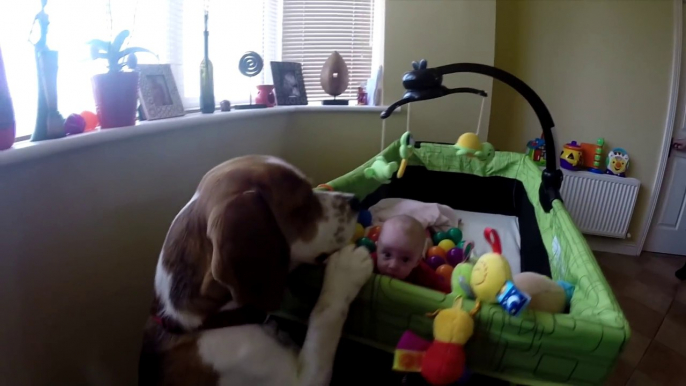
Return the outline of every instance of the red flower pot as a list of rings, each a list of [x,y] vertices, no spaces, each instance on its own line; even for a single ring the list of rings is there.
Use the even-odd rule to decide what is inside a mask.
[[[96,75],[92,79],[92,84],[96,106],[96,109],[100,124],[102,129],[130,126],[135,125],[137,108],[137,100],[139,72],[107,72],[109,73]]]
[[[275,96],[273,92],[275,86],[271,85],[257,85],[258,93],[255,99],[255,104],[263,104],[267,106],[267,107],[271,107],[275,106],[276,101],[275,100]]]

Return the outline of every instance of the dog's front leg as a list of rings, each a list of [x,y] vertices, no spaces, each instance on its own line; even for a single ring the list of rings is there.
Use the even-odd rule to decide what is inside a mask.
[[[320,296],[310,316],[307,333],[303,346],[298,359],[298,369],[299,385],[304,386],[324,386],[329,384],[331,376],[335,354],[349,309],[349,305],[372,274],[373,268],[372,260],[366,248],[357,248],[353,245],[349,245],[331,256],[326,267],[324,282]]]

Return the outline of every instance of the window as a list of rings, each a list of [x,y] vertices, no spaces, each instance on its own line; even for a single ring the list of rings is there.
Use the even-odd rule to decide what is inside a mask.
[[[374,28],[374,0],[283,0],[283,18],[282,59],[286,61],[301,62],[303,67],[303,73],[309,101],[319,101],[332,98],[322,90],[320,83],[320,75],[323,64],[333,51],[338,51],[345,61],[348,68],[350,81],[347,91],[340,97],[355,100],[358,85],[365,84],[372,71]]]
[[[256,85],[272,82],[270,61],[281,60],[302,62],[309,100],[314,101],[328,98],[319,85],[319,73],[326,58],[336,49],[346,60],[350,73],[350,87],[345,97],[353,99],[357,86],[371,76],[374,32],[374,3],[380,0],[68,0],[48,0],[46,11],[50,18],[48,47],[59,52],[58,107],[63,116],[87,110],[95,111],[90,81],[91,75],[106,71],[104,61],[92,62],[86,42],[92,39],[111,40],[112,36],[124,29],[132,31],[128,45],[148,48],[158,55],[138,54],[139,63],[170,63],[185,106],[188,110],[199,106],[199,79],[200,63],[203,58],[203,10],[209,6],[210,56],[214,68],[215,98],[217,102],[227,98],[234,104],[247,102]],[[37,82],[33,46],[28,40],[33,19],[40,9],[40,0],[15,1],[10,12],[0,12],[0,40],[17,122],[17,136],[27,136],[33,131],[37,106]],[[262,54],[265,64],[263,72],[254,78],[246,78],[238,72],[238,59],[248,50]]]

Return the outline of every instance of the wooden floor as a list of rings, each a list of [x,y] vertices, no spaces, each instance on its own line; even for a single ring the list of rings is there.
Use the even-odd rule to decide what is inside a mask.
[[[613,374],[608,380],[607,385],[638,385],[642,386],[659,385],[686,385],[686,282],[680,282],[673,273],[686,262],[686,257],[644,253],[638,257],[634,257],[604,253],[594,253],[630,324],[632,331],[632,336]]]

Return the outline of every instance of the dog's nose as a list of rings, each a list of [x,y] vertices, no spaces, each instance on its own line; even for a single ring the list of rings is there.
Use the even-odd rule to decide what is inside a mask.
[[[360,200],[353,196],[348,201],[350,207],[353,211],[357,212],[361,209],[361,205]]]

